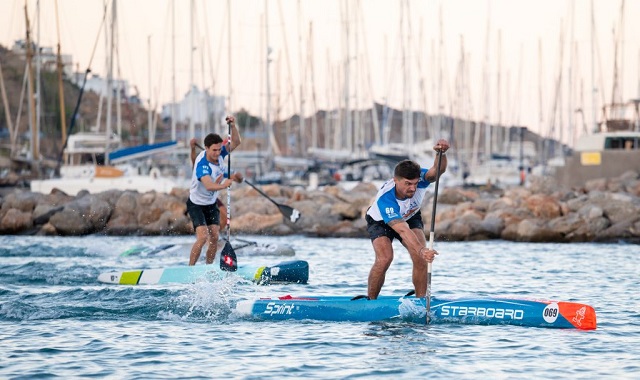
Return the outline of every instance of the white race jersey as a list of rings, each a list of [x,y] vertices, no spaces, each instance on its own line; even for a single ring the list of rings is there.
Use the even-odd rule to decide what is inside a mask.
[[[217,163],[209,162],[206,157],[206,150],[199,153],[195,160],[192,174],[189,199],[195,204],[200,205],[210,205],[216,202],[218,195],[218,191],[211,191],[207,190],[201,181],[201,178],[205,176],[211,176],[214,182],[221,173],[225,178],[227,175],[226,165],[224,163],[224,158],[228,153],[225,145],[223,146]]]
[[[377,221],[383,221],[388,224],[391,220],[400,219],[406,221],[416,214],[420,209],[421,205],[430,182],[425,179],[427,169],[421,168],[420,178],[414,196],[403,200],[396,198],[395,187],[395,183],[393,179],[385,182],[378,192],[372,205],[367,212],[370,217]]]

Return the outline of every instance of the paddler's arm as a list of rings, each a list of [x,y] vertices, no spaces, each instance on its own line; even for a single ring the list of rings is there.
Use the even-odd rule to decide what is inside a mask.
[[[236,172],[231,175],[231,179],[237,182],[237,183],[241,183],[245,180],[244,179],[243,175],[239,172]]]
[[[435,250],[431,250],[424,246],[422,244],[410,228],[407,222],[402,219],[395,219],[388,222],[388,225],[398,233],[402,239],[402,241],[410,252],[414,255],[424,258],[427,262],[433,262],[434,258],[438,254]]]
[[[443,139],[439,139],[434,148],[435,152],[442,151],[442,156],[440,166],[440,177],[446,170],[448,162],[445,153],[450,147],[448,142]],[[436,155],[433,166],[424,174],[424,179],[433,184],[436,180],[438,156]]]
[[[190,149],[191,147],[190,153],[190,157],[192,166],[194,165],[196,157],[197,157],[196,147],[197,145],[197,140],[194,138],[193,137],[190,141]]]
[[[241,138],[238,130],[236,125],[236,121],[235,117],[230,115],[226,117],[226,122],[230,124],[231,126],[231,135],[230,152],[231,152],[237,148],[241,143]]]
[[[200,181],[208,191],[217,191],[222,190],[231,186],[233,180],[226,178],[223,179],[222,173],[214,182],[213,178],[209,175],[201,177]]]

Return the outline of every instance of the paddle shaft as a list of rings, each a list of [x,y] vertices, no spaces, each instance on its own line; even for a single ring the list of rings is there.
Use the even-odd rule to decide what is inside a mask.
[[[251,186],[254,189],[259,193],[266,198],[271,202],[277,206],[279,207],[281,205],[276,202],[260,189],[253,184],[249,181],[245,179],[245,181],[244,182]]]
[[[432,250],[433,249],[435,233],[435,223],[437,200],[438,191],[441,168],[442,151],[438,151],[438,155],[436,173],[436,179],[434,193],[432,210],[430,231],[429,240],[429,249]],[[432,263],[427,263],[427,281],[426,304],[426,324],[430,324],[431,289]]]
[[[227,222],[226,226],[227,240],[229,243],[230,241],[231,209],[231,185],[227,190]],[[228,157],[227,178],[232,181],[231,178],[231,153],[232,137],[231,122],[228,122]]]

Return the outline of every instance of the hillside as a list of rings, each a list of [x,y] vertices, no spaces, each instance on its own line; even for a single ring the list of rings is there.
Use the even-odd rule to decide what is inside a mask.
[[[29,139],[28,116],[28,103],[23,98],[23,81],[26,65],[24,58],[16,54],[0,45],[0,62],[9,106],[9,110],[14,126],[20,110],[18,129],[18,146],[28,150]],[[63,144],[62,139],[57,73],[44,67],[41,74],[42,102],[41,139],[41,153],[44,159],[57,159]],[[132,144],[141,143],[143,130],[147,128],[147,110],[138,104],[133,104],[125,101],[122,105],[123,140],[127,141]],[[94,92],[86,91],[83,95],[73,132],[82,131],[87,131],[96,124],[98,112],[99,96]],[[66,122],[68,129],[80,92],[79,87],[70,82],[66,77],[63,81]],[[8,157],[10,153],[9,131],[4,104],[0,102],[0,156]],[[106,119],[104,110],[101,117],[103,126]]]

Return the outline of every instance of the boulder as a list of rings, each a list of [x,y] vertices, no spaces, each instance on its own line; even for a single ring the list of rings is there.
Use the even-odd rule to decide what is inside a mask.
[[[552,229],[545,223],[537,219],[523,219],[517,226],[516,235],[516,241],[537,242],[561,242],[563,237],[559,232]]]
[[[33,224],[32,213],[28,212],[22,211],[16,208],[10,208],[4,215],[0,220],[0,233],[5,234],[14,234],[19,233],[32,228]]]
[[[87,193],[64,206],[63,210],[51,216],[49,221],[55,228],[58,233],[62,235],[85,235],[103,231],[112,213],[112,207],[106,202],[93,195]]]

